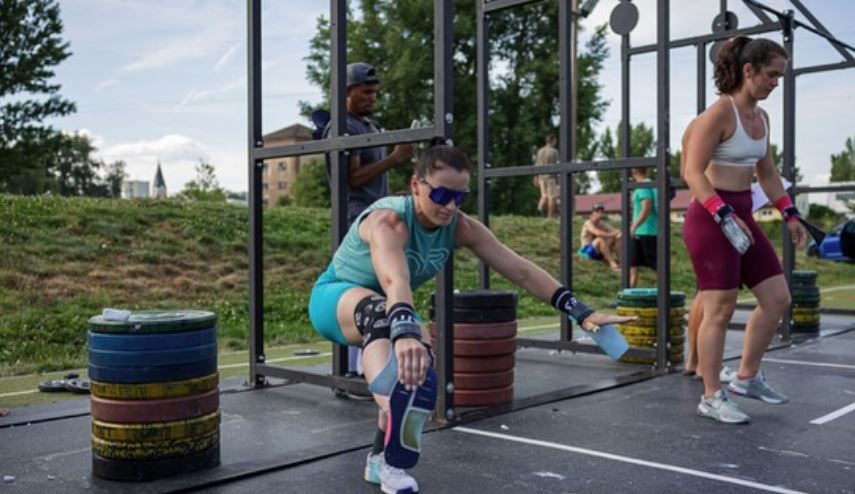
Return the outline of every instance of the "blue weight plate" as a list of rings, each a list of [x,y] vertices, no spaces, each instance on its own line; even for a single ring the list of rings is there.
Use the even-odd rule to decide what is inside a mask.
[[[123,351],[89,349],[89,362],[94,365],[105,367],[121,367],[168,366],[198,362],[210,358],[216,358],[218,346],[214,343],[194,347],[174,349]]]
[[[103,333],[88,331],[88,345],[90,349],[101,350],[129,351],[152,350],[180,349],[216,343],[216,327],[203,330],[171,333],[123,334]]]
[[[195,363],[164,366],[112,367],[106,367],[89,364],[89,378],[96,381],[108,383],[135,384],[178,381],[204,376],[214,373],[217,369],[217,359],[216,356]]]

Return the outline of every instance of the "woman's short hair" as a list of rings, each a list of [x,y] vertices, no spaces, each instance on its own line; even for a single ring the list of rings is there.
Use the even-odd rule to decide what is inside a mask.
[[[458,171],[464,171],[469,172],[471,168],[470,160],[462,151],[452,146],[444,144],[438,144],[429,147],[421,152],[414,168],[414,174],[420,177],[424,177],[439,168],[438,163],[442,163]]]

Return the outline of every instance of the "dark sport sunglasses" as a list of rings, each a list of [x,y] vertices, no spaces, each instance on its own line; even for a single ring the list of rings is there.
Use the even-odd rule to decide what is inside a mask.
[[[466,199],[470,191],[461,191],[452,189],[442,186],[436,187],[427,182],[424,177],[418,177],[419,182],[428,186],[430,190],[429,197],[433,202],[439,205],[444,206],[453,200],[458,207],[461,206]]]

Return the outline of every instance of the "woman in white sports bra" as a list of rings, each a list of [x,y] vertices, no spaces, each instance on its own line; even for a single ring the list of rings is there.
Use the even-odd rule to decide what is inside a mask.
[[[733,393],[775,404],[786,403],[787,396],[771,388],[760,368],[761,359],[777,328],[778,322],[790,304],[790,295],[777,254],[752,217],[750,186],[755,176],[766,194],[783,215],[794,242],[803,245],[807,234],[797,219],[799,214],[784,189],[770,154],[768,115],[756,105],[767,97],[776,87],[787,66],[789,56],[785,49],[769,39],[740,37],[731,39],[720,48],[715,65],[715,83],[721,97],[691,123],[684,137],[684,178],[695,199],[687,212],[683,235],[696,275],[703,311],[698,338],[698,373],[703,375],[705,390],[697,409],[698,415],[727,423],[743,423],[751,420],[729,400],[720,380],[725,334],[734,311],[740,285],[744,283],[754,294],[758,302],[747,323],[741,361],[737,374],[727,388]],[[747,237],[746,245],[739,245],[742,234]]]

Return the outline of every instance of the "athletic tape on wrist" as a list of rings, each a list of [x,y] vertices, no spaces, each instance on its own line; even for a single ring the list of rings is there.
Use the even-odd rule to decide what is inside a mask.
[[[785,194],[773,202],[774,205],[782,215],[786,222],[796,221],[800,215],[799,211],[793,204],[789,195]]]
[[[717,210],[725,204],[722,198],[717,194],[712,196],[702,203],[704,207],[710,214],[715,215]]]
[[[553,306],[557,309],[565,314],[578,324],[581,324],[588,316],[594,312],[592,308],[577,300],[567,288],[562,287],[556,291],[551,300]]]
[[[419,326],[416,322],[415,312],[413,307],[407,303],[399,302],[390,308],[388,312],[388,319],[390,323],[390,337],[393,342],[400,338],[412,338],[421,340],[421,330]]]

